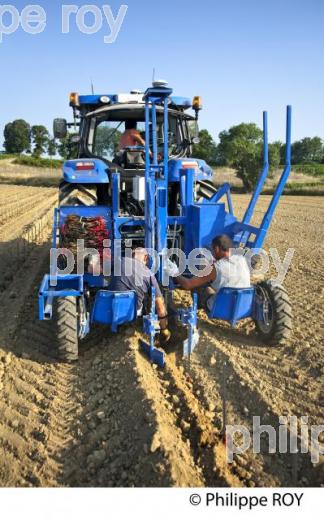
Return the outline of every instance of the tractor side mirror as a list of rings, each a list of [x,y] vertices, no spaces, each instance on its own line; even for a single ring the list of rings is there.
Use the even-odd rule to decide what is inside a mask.
[[[200,142],[200,138],[197,136],[192,139],[192,144],[198,145]]]
[[[55,118],[53,124],[53,130],[54,138],[61,139],[65,138],[67,136],[68,130],[67,122],[65,119],[59,118]]]

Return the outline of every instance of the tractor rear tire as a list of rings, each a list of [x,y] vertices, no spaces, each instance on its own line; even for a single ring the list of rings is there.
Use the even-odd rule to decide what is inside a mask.
[[[292,322],[293,318],[291,305],[287,291],[280,285],[276,285],[269,281],[263,281],[256,285],[257,296],[265,305],[268,310],[264,316],[265,320],[259,320],[255,319],[256,328],[263,341],[274,346],[278,346],[287,343],[290,338],[292,330]]]
[[[59,298],[56,303],[56,332],[57,348],[56,350],[57,356],[61,361],[68,362],[78,361],[78,311],[76,298],[70,296],[63,298]]]
[[[97,189],[95,185],[84,185],[72,184],[62,181],[59,186],[59,206],[92,206],[97,205]]]

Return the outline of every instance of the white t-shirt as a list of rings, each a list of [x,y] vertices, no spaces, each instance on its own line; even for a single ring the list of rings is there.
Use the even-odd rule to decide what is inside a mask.
[[[247,288],[251,286],[250,270],[245,257],[239,254],[233,254],[228,258],[223,258],[215,262],[216,275],[216,279],[212,282],[211,286],[217,293],[222,287],[241,288]],[[215,296],[212,296],[207,303],[209,309],[211,309],[214,303]]]

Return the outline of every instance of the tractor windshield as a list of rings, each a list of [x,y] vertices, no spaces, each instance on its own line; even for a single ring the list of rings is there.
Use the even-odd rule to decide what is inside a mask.
[[[131,105],[122,105],[98,110],[92,113],[87,116],[88,123],[86,126],[86,143],[88,152],[92,155],[106,159],[110,161],[118,162],[118,155],[125,149],[136,147],[143,149],[145,142],[145,118],[144,105],[137,106]],[[190,150],[189,122],[193,119],[191,116],[175,110],[169,110],[169,129],[168,133],[169,151],[170,157],[184,157]],[[157,135],[158,151],[163,153],[164,138],[163,109],[158,107],[157,114]],[[152,134],[150,128],[150,148],[152,145]]]

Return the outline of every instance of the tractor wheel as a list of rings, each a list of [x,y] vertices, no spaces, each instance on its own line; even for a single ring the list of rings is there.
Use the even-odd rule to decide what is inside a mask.
[[[59,187],[59,206],[92,206],[97,205],[97,190],[95,185],[84,185],[72,184],[62,181]]]
[[[65,362],[70,362],[78,360],[78,316],[77,301],[75,297],[66,297],[64,298],[59,298],[56,303],[56,335],[57,345],[56,352],[59,359]]]
[[[256,329],[263,340],[271,345],[281,345],[287,342],[291,336],[292,328],[292,318],[293,320],[291,305],[288,294],[282,285],[275,285],[269,281],[263,281],[256,285],[256,292],[258,301],[261,305],[263,315],[263,319],[255,319]]]

